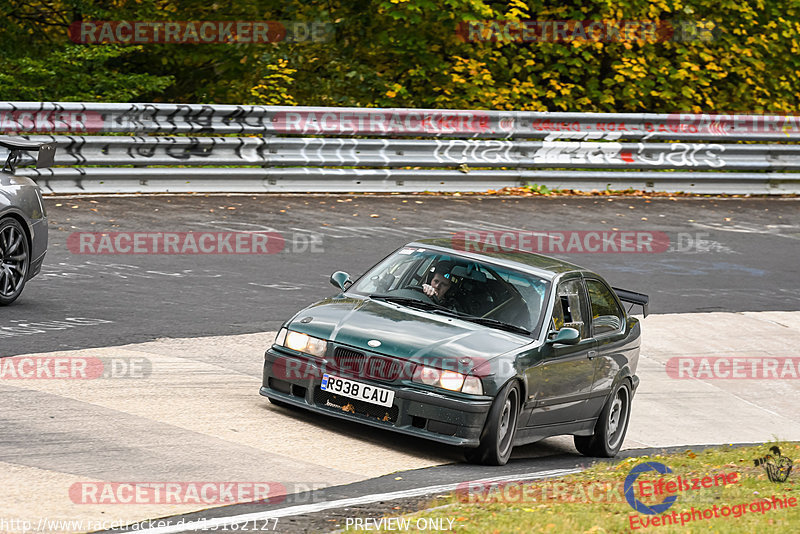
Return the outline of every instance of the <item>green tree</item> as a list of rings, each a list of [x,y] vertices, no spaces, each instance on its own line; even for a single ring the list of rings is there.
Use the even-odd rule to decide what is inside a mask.
[[[797,0],[359,0],[300,1],[254,0],[226,5],[197,0],[32,1],[0,0],[5,23],[0,30],[0,99],[242,103],[306,105],[456,108],[613,112],[735,111],[744,112],[793,112],[800,102],[796,88],[800,77],[800,18]],[[328,41],[262,43],[79,45],[68,40],[69,24],[82,20],[219,21],[255,21],[326,22],[334,30]],[[519,22],[525,20],[652,21],[658,25],[657,39],[621,40],[523,41],[502,36],[501,25],[484,24],[486,40],[464,40],[463,25],[483,21]]]

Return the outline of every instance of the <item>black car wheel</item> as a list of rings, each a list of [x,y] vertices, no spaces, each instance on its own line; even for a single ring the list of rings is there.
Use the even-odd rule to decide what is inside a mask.
[[[577,450],[583,455],[597,457],[614,457],[619,451],[623,442],[627,429],[631,406],[630,397],[630,389],[627,382],[623,382],[609,399],[603,409],[598,419],[592,436],[574,436],[574,443]]]
[[[20,295],[24,287],[30,264],[28,241],[22,227],[18,221],[10,218],[0,221],[0,305],[9,305]]]
[[[517,421],[520,409],[520,390],[517,382],[511,381],[498,394],[491,407],[482,433],[479,447],[467,450],[465,454],[466,459],[472,463],[501,466],[506,464],[511,455],[517,426]]]

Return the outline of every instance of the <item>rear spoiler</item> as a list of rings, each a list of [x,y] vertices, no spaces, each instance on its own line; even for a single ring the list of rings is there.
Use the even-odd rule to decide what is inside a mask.
[[[614,287],[612,288],[616,293],[621,301],[642,306],[644,317],[647,317],[648,313],[649,297],[650,296],[619,288]]]
[[[14,173],[17,165],[20,161],[22,156],[22,151],[37,151],[36,168],[47,168],[53,165],[55,156],[56,147],[54,143],[40,143],[31,141],[14,139],[5,137],[0,137],[0,146],[10,150],[7,159],[2,169],[3,172],[7,172]]]

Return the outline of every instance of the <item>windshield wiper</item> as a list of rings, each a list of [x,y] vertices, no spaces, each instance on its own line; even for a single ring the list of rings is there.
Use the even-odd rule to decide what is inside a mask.
[[[369,298],[386,301],[411,307],[416,307],[427,310],[433,311],[444,312],[450,315],[460,317],[460,314],[444,306],[435,303],[413,298],[388,295],[372,294]]]
[[[418,302],[428,304],[421,300],[408,297],[395,296],[391,295],[379,294],[371,294],[367,296],[372,299],[384,300],[401,304],[404,304],[408,302]]]
[[[487,326],[498,328],[525,335],[530,335],[531,332],[521,327],[494,319],[470,315],[460,314],[459,317],[467,321],[473,322]]]

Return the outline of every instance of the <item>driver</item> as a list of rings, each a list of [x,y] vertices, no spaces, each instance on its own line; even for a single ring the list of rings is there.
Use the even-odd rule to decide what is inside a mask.
[[[448,300],[447,295],[453,284],[451,280],[451,272],[454,265],[451,261],[439,261],[436,266],[431,268],[433,275],[429,284],[423,284],[422,287],[424,293],[435,300],[436,302],[444,305],[448,305]]]

